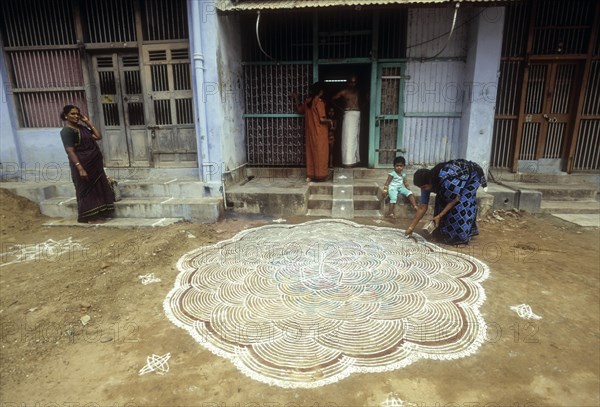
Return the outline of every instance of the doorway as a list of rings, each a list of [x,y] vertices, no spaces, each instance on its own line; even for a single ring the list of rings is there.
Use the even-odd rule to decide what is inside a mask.
[[[338,125],[335,134],[335,141],[333,149],[333,163],[334,167],[338,167],[342,166],[341,153],[341,134],[344,112],[345,107],[343,101],[339,99],[334,101],[332,99],[335,94],[346,87],[348,81],[354,74],[358,80],[356,84],[359,94],[360,120],[359,147],[359,156],[360,160],[356,166],[359,167],[368,167],[369,141],[369,134],[371,75],[371,64],[328,64],[319,66],[319,80],[324,83],[325,89],[324,97],[326,101],[327,108],[333,107],[336,121]]]
[[[520,130],[519,160],[530,160],[549,159],[562,160],[560,166],[562,168],[567,154],[568,140],[576,108],[576,97],[582,70],[582,64],[576,61],[544,62],[531,62],[527,79],[525,101],[520,120],[523,124]]]
[[[145,111],[139,57],[137,52],[130,52],[93,55],[92,59],[95,84],[101,131],[103,135],[103,149],[105,164],[110,167],[152,167],[152,161],[150,152],[145,119]]]

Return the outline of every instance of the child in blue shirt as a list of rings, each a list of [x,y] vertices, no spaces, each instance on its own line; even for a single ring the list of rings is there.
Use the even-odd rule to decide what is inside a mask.
[[[395,217],[394,209],[397,202],[399,192],[403,196],[407,197],[413,209],[417,209],[416,201],[412,193],[409,188],[409,185],[406,179],[406,174],[404,171],[406,164],[405,158],[401,156],[394,158],[394,171],[390,172],[386,181],[383,187],[384,197],[389,194],[390,200],[390,207],[388,215],[393,218]]]

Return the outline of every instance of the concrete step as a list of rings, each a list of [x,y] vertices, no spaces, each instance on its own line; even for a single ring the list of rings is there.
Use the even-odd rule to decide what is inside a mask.
[[[331,218],[332,216],[332,210],[330,209],[308,209],[306,216],[311,217],[324,217]]]
[[[376,196],[372,195],[358,195],[354,194],[354,207],[355,211],[358,210],[380,210],[382,206],[380,199]]]
[[[589,199],[585,200],[569,201],[560,200],[562,201],[543,200],[541,203],[541,212],[546,213],[571,214],[600,214],[600,202],[594,200]]]
[[[60,226],[74,227],[72,226],[91,228],[111,228],[126,229],[144,227],[162,227],[185,221],[181,218],[115,218],[101,224],[94,224],[80,223],[75,219],[54,219],[48,222],[44,223],[44,226],[53,227],[62,227]]]
[[[508,187],[517,190],[531,190],[540,192],[542,195],[542,200],[561,200],[568,201],[584,199],[596,199],[599,188],[597,184],[585,184],[581,183],[573,184],[560,184],[556,183],[552,184],[545,184],[518,182],[504,182],[503,184]]]
[[[600,182],[600,174],[596,173],[574,173],[568,174],[564,172],[553,174],[548,173],[548,174],[538,171],[528,172],[520,172],[514,173],[507,169],[491,168],[489,170],[491,176],[487,178],[490,181],[505,183],[512,182],[521,182],[531,184],[589,184],[594,184],[598,185]]]
[[[308,191],[310,185],[303,179],[276,178],[257,178],[255,177],[246,182],[235,185],[228,186],[225,191],[227,207],[238,213],[251,214],[260,214],[279,217],[282,217],[305,214],[307,209]]]
[[[181,218],[188,221],[206,223],[214,223],[220,218],[224,211],[222,199],[218,197],[208,198],[184,198],[162,197],[138,197],[134,198],[125,198],[115,203],[115,218],[152,218],[156,219],[169,218]],[[40,202],[40,209],[43,214],[50,217],[77,218],[77,203],[75,198],[69,197],[54,197]]]
[[[331,209],[333,204],[333,198],[331,194],[310,194],[307,205],[308,209]]]
[[[169,179],[158,179],[154,180],[125,180],[118,183],[119,188],[123,197],[146,197],[165,196],[183,198],[201,198],[213,196],[218,196],[220,193],[217,187],[208,185],[200,181]]]
[[[383,216],[382,212],[380,210],[362,209],[356,210],[355,208],[354,213],[354,217],[373,218],[382,218]]]
[[[321,195],[332,195],[333,193],[333,183],[331,182],[322,182],[318,183],[310,183],[309,186],[309,192],[310,194]]]
[[[384,179],[380,183],[375,180],[363,179],[354,179],[354,195],[370,195],[379,196],[382,191],[382,186],[386,180]]]
[[[188,180],[180,181],[176,179],[157,179],[155,180],[125,180],[118,183],[121,193],[123,197],[144,197],[163,196],[183,198],[201,198],[221,195],[214,185],[210,186],[202,182]],[[17,195],[22,196],[39,204],[43,200],[54,197],[75,197],[75,190],[72,182],[39,183],[31,182],[6,182],[2,183],[2,188],[6,189]]]
[[[390,168],[380,168],[376,169],[362,168],[357,168],[353,170],[354,180],[362,179],[377,180],[381,180],[381,184],[383,184],[387,178],[388,173],[393,170],[392,166],[391,164]],[[412,175],[415,171],[406,171],[411,177],[412,180]]]
[[[16,195],[26,198],[38,204],[46,199],[58,196],[75,196],[75,190],[72,182],[63,182],[41,183],[30,181],[28,182],[4,182],[0,183],[0,187],[9,191]]]

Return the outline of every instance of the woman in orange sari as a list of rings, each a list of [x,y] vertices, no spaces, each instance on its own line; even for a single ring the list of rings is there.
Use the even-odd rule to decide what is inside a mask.
[[[307,182],[315,181],[317,182],[324,181],[328,178],[329,174],[328,162],[329,158],[329,127],[333,125],[333,121],[326,116],[325,104],[322,98],[323,94],[323,86],[319,81],[312,85],[309,97],[302,103],[298,101],[296,105],[296,111],[300,114],[304,114],[305,118],[306,161],[306,170]]]

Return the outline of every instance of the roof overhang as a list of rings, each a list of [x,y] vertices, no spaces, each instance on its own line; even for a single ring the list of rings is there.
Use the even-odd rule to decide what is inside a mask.
[[[390,6],[391,5],[449,5],[457,3],[468,3],[472,4],[491,3],[506,3],[506,0],[502,1],[494,0],[218,0],[216,4],[217,9],[223,11],[239,11],[262,10],[280,10],[337,7]]]

